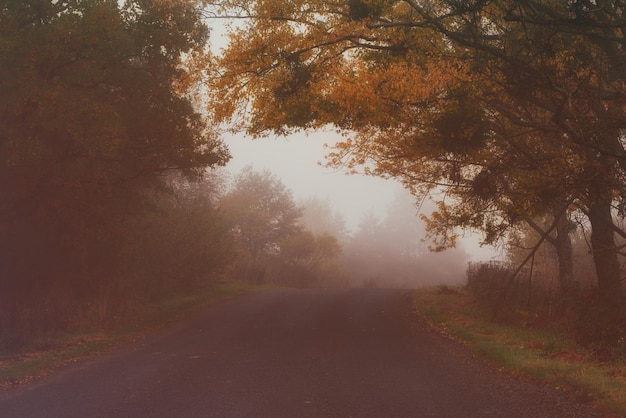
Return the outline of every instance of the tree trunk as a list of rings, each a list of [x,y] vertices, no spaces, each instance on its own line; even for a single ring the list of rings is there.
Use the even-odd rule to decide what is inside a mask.
[[[527,220],[528,224],[537,232],[554,248],[556,253],[558,265],[558,271],[559,289],[562,296],[566,296],[572,291],[574,284],[573,250],[570,232],[570,226],[569,217],[567,211],[567,204],[564,206],[556,207],[552,209],[553,223],[549,231],[539,225],[531,219]],[[551,234],[553,229],[556,233],[555,235]],[[536,246],[535,251],[540,247]]]
[[[597,275],[599,294],[601,299],[607,306],[614,307],[620,306],[623,302],[623,293],[621,285],[620,268],[618,257],[618,250],[615,244],[613,227],[613,221],[611,213],[611,198],[601,197],[589,208],[588,216],[592,227],[591,241],[592,252]]]
[[[570,224],[568,215],[558,210],[554,210],[554,214],[557,223],[556,228],[556,237],[550,241],[556,251],[558,260],[559,274],[559,283],[561,294],[565,296],[572,292],[574,281],[573,252],[570,234]]]

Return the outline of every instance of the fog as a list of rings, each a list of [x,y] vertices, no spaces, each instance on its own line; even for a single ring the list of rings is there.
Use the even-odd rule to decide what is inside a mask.
[[[226,168],[233,176],[249,164],[256,170],[268,170],[277,176],[292,191],[294,200],[300,203],[316,201],[319,212],[320,201],[327,215],[342,219],[343,226],[334,228],[342,230],[326,231],[338,237],[343,249],[341,263],[348,276],[349,284],[360,286],[415,287],[444,283],[458,283],[464,280],[465,270],[469,261],[485,261],[501,257],[499,251],[492,247],[479,245],[480,237],[477,233],[463,232],[456,248],[439,253],[430,253],[425,236],[424,225],[418,215],[432,212],[433,205],[427,202],[418,208],[414,199],[398,182],[365,175],[347,175],[346,171],[324,167],[324,159],[329,147],[340,139],[333,131],[308,134],[298,134],[287,137],[252,139],[242,135],[224,138],[233,156]],[[308,229],[313,230],[320,227],[309,221]],[[317,219],[325,216],[318,214]]]
[[[348,229],[353,230],[365,214],[372,211],[378,215],[383,216],[388,204],[402,187],[396,182],[369,176],[355,175],[347,175],[344,171],[323,167],[324,157],[327,151],[323,146],[334,144],[339,139],[335,133],[323,132],[309,135],[299,134],[288,137],[278,137],[253,139],[243,136],[233,136],[225,139],[233,157],[226,168],[233,174],[238,172],[245,166],[252,164],[255,170],[268,170],[280,177],[284,184],[291,189],[297,201],[315,196],[323,200],[331,200],[333,208],[345,218]]]
[[[481,235],[471,231],[458,231],[460,236],[456,248],[437,253],[428,252],[423,221],[418,217],[422,214],[429,215],[432,211],[433,205],[427,202],[418,208],[413,197],[397,181],[362,175],[348,175],[345,170],[325,167],[325,157],[330,147],[342,138],[334,131],[329,130],[265,138],[253,139],[242,134],[224,137],[224,141],[228,145],[232,158],[226,167],[232,176],[251,164],[255,170],[268,170],[277,176],[293,193],[294,199],[300,203],[314,199],[328,205],[328,210],[342,218],[344,226],[342,231],[332,231],[343,246],[341,262],[351,285],[415,287],[443,283],[457,283],[465,279],[465,270],[469,262],[486,261],[503,258],[502,252],[494,247],[480,245]],[[227,43],[223,22],[212,22],[212,48],[217,55]],[[411,251],[399,249],[410,240],[416,245]],[[367,230],[364,226],[370,226],[370,237],[366,240]],[[305,225],[310,229],[314,229],[316,225]]]

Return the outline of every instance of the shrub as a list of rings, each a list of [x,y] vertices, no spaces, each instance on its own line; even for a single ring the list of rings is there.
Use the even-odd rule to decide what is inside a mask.
[[[504,319],[513,319],[521,310],[529,307],[531,300],[538,297],[531,294],[531,288],[528,275],[523,271],[515,275],[515,269],[504,263],[491,261],[487,263],[470,263],[466,273],[467,283],[467,288],[474,298],[477,304],[490,312],[493,318]]]

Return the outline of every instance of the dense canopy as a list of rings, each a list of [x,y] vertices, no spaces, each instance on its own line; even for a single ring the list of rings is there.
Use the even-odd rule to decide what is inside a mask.
[[[87,311],[96,297],[106,299],[113,289],[119,289],[124,261],[123,242],[127,239],[130,221],[145,209],[148,189],[164,184],[167,171],[180,170],[189,175],[202,173],[206,167],[225,162],[229,156],[207,121],[179,87],[188,74],[183,58],[204,51],[208,38],[208,28],[202,21],[195,1],[37,0],[22,1],[2,0],[0,6],[0,196],[0,330],[10,329],[11,324],[37,323],[35,312],[46,316],[36,325],[44,327],[58,313],[63,320],[84,307]]]

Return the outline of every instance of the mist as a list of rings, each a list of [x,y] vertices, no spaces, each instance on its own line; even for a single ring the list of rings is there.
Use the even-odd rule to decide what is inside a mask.
[[[340,139],[333,131],[307,135],[303,134],[254,140],[241,135],[225,138],[233,157],[226,168],[233,176],[249,164],[256,170],[268,170],[277,176],[293,194],[295,200],[303,210],[301,222],[306,229],[316,234],[328,234],[334,236],[342,247],[338,262],[346,276],[346,285],[358,287],[393,287],[412,288],[443,284],[459,284],[464,282],[468,262],[488,260],[500,257],[498,251],[491,247],[481,247],[479,235],[468,233],[462,234],[456,247],[440,252],[430,252],[424,224],[419,215],[429,215],[434,209],[434,204],[427,201],[418,207],[413,196],[396,181],[358,174],[347,175],[345,171],[324,167],[324,157],[330,147]]]
[[[303,227],[317,234],[330,234],[335,236],[342,248],[339,263],[346,277],[348,285],[354,287],[416,288],[425,286],[461,284],[464,280],[469,256],[463,248],[454,248],[438,253],[429,251],[424,224],[420,218],[412,196],[402,190],[398,190],[395,196],[380,216],[372,211],[365,213],[352,231],[348,230],[340,213],[332,210],[332,201],[310,198],[301,203],[303,214],[301,219]]]

